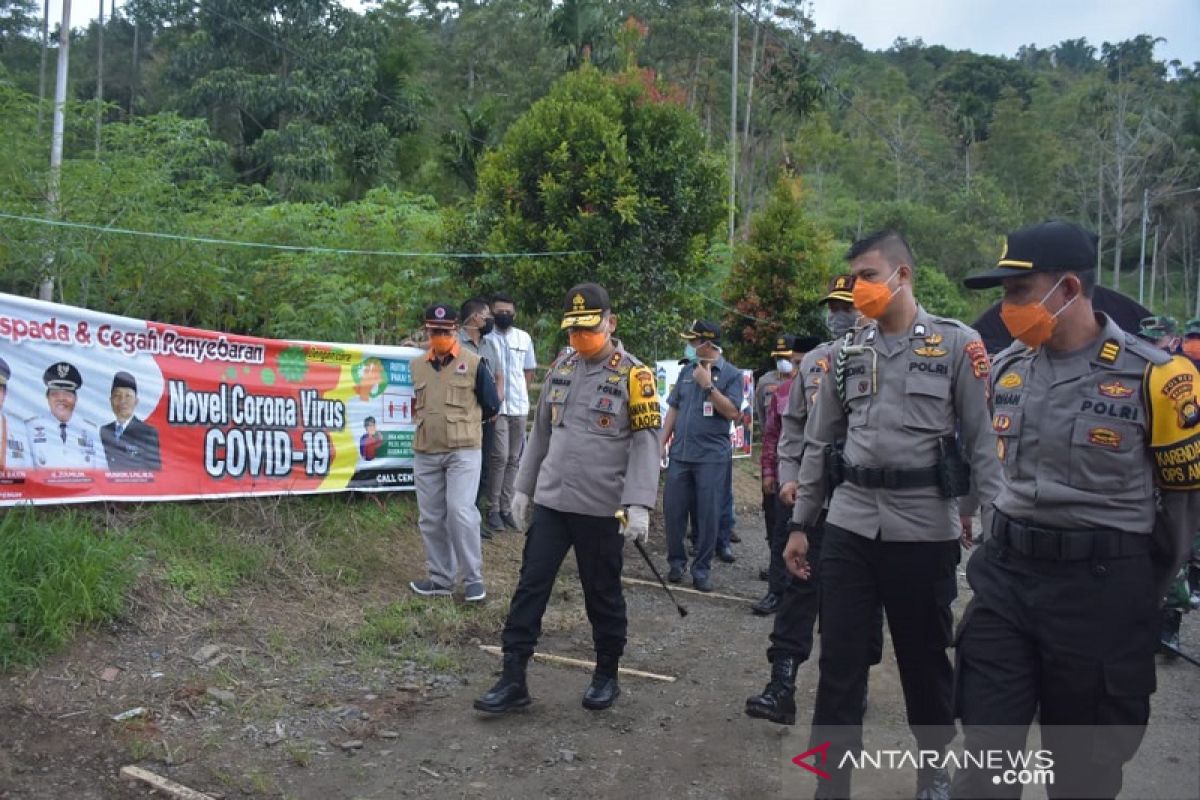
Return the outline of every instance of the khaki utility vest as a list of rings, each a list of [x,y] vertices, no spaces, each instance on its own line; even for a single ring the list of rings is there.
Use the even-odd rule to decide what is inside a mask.
[[[475,394],[476,377],[481,358],[460,345],[458,357],[438,370],[423,356],[412,361],[411,368],[414,390],[414,415],[416,426],[413,450],[420,453],[442,453],[459,449],[480,449],[482,445],[482,417],[481,408]]]

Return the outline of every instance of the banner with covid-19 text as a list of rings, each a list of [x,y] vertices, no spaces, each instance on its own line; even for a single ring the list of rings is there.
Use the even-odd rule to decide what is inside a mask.
[[[0,506],[118,500],[168,500],[359,490],[412,489],[413,391],[409,361],[423,352],[408,348],[269,340],[149,322],[0,294]]]

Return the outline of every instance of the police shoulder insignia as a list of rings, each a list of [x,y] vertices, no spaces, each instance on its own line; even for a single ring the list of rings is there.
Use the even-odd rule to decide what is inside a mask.
[[[654,375],[650,369],[642,364],[631,368],[629,383],[629,402],[628,409],[631,431],[654,430],[662,428],[661,407],[659,403]]]
[[[982,341],[975,339],[967,342],[964,349],[965,353],[971,361],[973,375],[978,379],[984,379],[990,372],[990,364],[987,353]]]
[[[1121,344],[1115,339],[1108,339],[1103,343],[1097,356],[1097,360],[1105,364],[1111,365],[1115,363],[1121,351]]]
[[[609,369],[616,370],[620,368],[624,355],[620,350],[616,350],[612,354],[606,364]]]
[[[1191,490],[1200,488],[1200,407],[1195,394],[1198,377],[1195,366],[1185,357],[1176,355],[1164,364],[1153,364],[1148,367],[1144,379],[1144,392],[1149,404],[1150,422],[1150,448],[1155,464],[1155,471],[1159,487],[1166,490]]]

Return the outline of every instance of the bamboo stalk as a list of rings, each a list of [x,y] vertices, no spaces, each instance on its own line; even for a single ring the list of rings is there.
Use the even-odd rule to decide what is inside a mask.
[[[678,586],[672,586],[672,592],[682,592],[700,596],[718,599],[749,603],[754,603],[756,599],[714,592],[704,592],[694,589]],[[633,578],[626,577],[622,577],[622,582],[630,585],[659,587],[660,585],[656,582]]]
[[[535,651],[533,658],[542,662],[572,666],[588,669],[594,669],[596,664],[592,661],[560,656]],[[618,667],[618,674],[649,679],[669,683],[677,681],[676,677],[624,667]],[[482,651],[495,655],[502,655],[502,648],[492,645],[479,645]]]
[[[189,788],[153,773],[135,766],[123,766],[120,771],[121,777],[128,780],[140,781],[148,784],[156,790],[163,792],[179,800],[213,800],[212,796]]]

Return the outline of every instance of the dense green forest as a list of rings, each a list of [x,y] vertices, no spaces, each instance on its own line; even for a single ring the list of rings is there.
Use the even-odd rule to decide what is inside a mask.
[[[57,34],[42,29],[40,1],[0,0],[0,213],[185,237],[166,239],[0,218],[0,290],[32,296],[52,277],[55,300],[162,321],[274,336],[398,343],[415,325],[425,302],[505,288],[516,296],[545,356],[558,344],[552,318],[563,288],[590,276],[609,283],[631,348],[649,358],[676,352],[674,330],[692,315],[723,319],[742,363],[758,362],[779,330],[815,330],[814,302],[848,241],[870,229],[893,225],[909,235],[920,262],[919,294],[930,309],[971,319],[990,299],[960,291],[957,278],[995,260],[1004,230],[1054,216],[1078,221],[1101,234],[1100,279],[1138,297],[1143,201],[1148,201],[1144,303],[1161,312],[1194,317],[1200,302],[1200,66],[1155,60],[1156,31],[1113,44],[1074,39],[998,57],[899,40],[884,52],[868,51],[847,34],[814,29],[803,2],[742,0],[739,9],[736,146],[731,148],[732,4],[702,0],[421,2],[390,0],[355,11],[330,0],[129,0],[71,34],[65,149],[57,208],[47,204]],[[296,252],[187,241],[188,237],[320,247]],[[728,206],[730,158],[736,159],[736,203]]]

